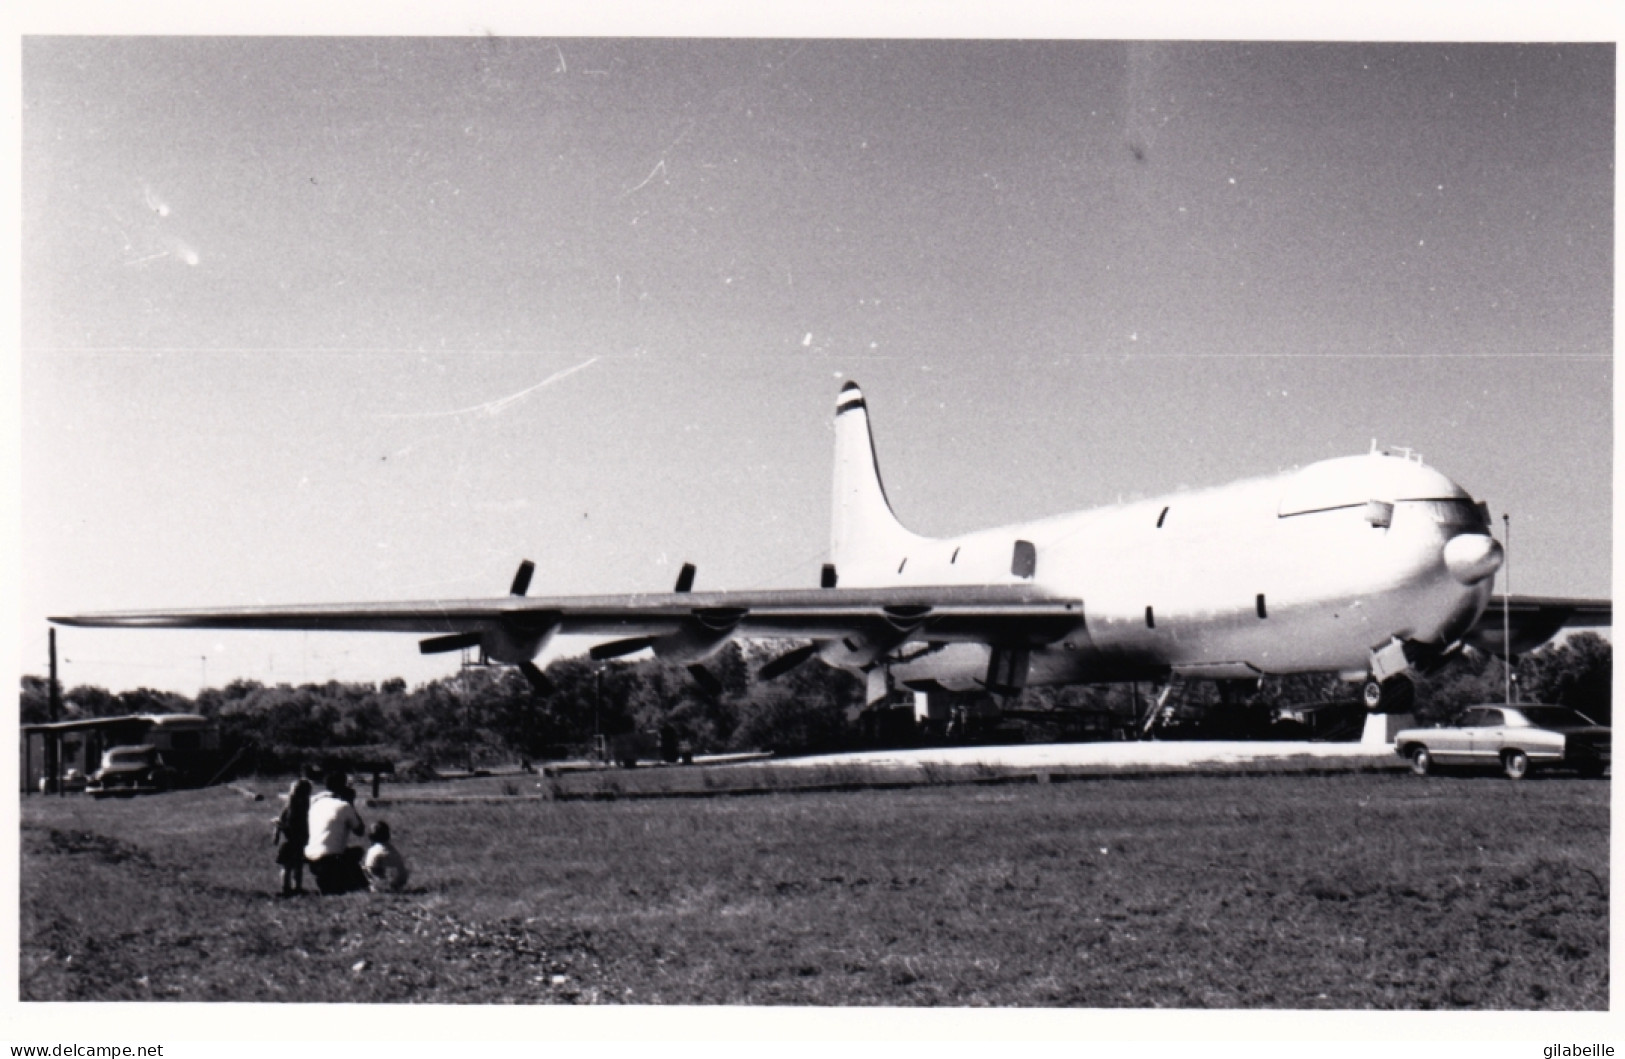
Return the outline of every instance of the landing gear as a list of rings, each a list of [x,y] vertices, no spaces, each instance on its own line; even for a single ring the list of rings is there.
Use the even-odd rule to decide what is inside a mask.
[[[1400,714],[1412,712],[1415,701],[1415,684],[1407,675],[1399,674],[1382,681],[1370,680],[1363,687],[1362,700],[1368,712]]]

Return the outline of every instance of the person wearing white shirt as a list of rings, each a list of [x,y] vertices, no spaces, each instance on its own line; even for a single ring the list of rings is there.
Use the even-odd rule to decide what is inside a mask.
[[[334,772],[325,777],[325,790],[316,794],[311,800],[309,814],[309,839],[305,852],[320,894],[342,893],[359,887],[356,858],[349,852],[350,836],[365,836],[366,830],[357,809],[343,796],[349,790],[344,773]]]

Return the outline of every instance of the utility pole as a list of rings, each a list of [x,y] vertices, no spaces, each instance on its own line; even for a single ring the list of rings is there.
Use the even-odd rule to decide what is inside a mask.
[[[1503,512],[1504,533],[1503,594],[1503,623],[1505,700],[1508,707],[1513,703],[1512,686],[1512,643],[1510,637],[1509,599],[1510,595],[1510,515]]]
[[[49,684],[48,688],[49,722],[54,725],[60,720],[61,702],[57,660],[56,630],[53,626],[48,632],[49,656]],[[60,797],[63,793],[61,779],[61,734],[54,731],[46,738],[45,766],[50,785],[55,788]]]
[[[602,760],[607,761],[607,756],[604,752],[604,744],[601,732],[601,715],[603,684],[603,665],[599,664],[595,669],[595,681],[596,687],[594,717],[594,753]]]

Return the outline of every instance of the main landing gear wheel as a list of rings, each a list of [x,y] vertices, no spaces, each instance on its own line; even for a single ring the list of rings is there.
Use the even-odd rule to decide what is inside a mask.
[[[1508,750],[1503,753],[1502,758],[1503,771],[1507,778],[1516,780],[1524,778],[1529,772],[1529,760],[1526,754],[1519,750]]]
[[[1410,769],[1416,776],[1424,776],[1429,773],[1431,766],[1431,756],[1425,747],[1418,746],[1412,749],[1409,754]]]
[[[1373,680],[1367,682],[1362,689],[1362,701],[1368,712],[1400,714],[1413,712],[1415,700],[1415,685],[1409,677],[1402,674],[1381,682]]]

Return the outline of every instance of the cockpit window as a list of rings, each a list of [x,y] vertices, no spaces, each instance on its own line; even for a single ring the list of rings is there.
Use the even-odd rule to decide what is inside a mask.
[[[1277,513],[1282,518],[1365,506],[1370,500],[1389,504],[1414,500],[1471,501],[1467,493],[1439,472],[1412,459],[1373,454],[1327,460],[1306,466],[1284,480]]]
[[[1481,508],[1472,501],[1464,499],[1400,500],[1401,507],[1415,512],[1421,512],[1441,526],[1480,529],[1487,527]]]

